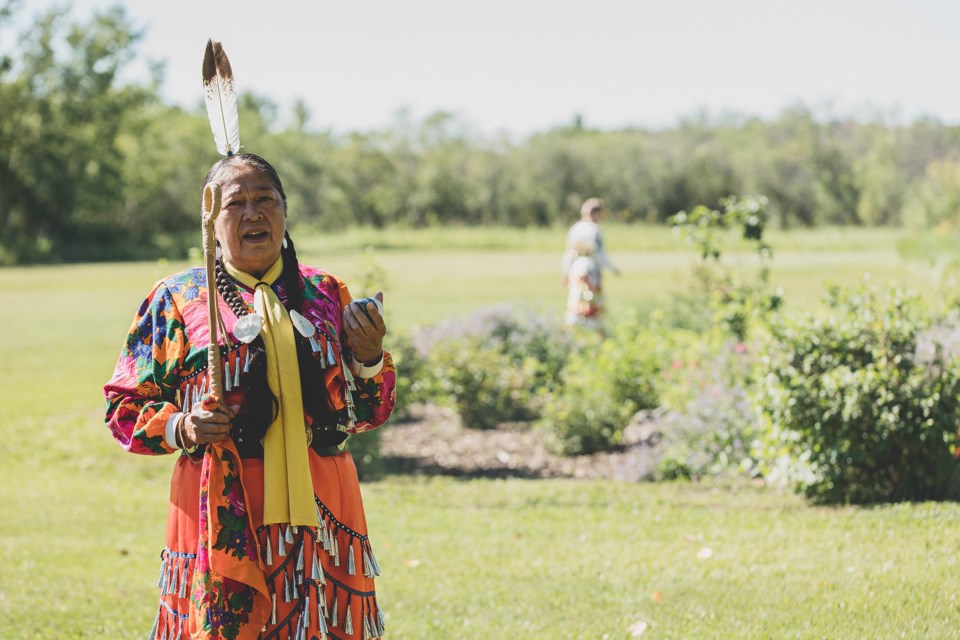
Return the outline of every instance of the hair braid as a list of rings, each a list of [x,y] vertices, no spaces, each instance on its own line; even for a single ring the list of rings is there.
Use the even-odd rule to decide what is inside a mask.
[[[316,424],[324,426],[333,426],[337,420],[335,413],[328,406],[326,393],[317,393],[317,390],[325,390],[324,372],[314,357],[312,347],[308,339],[294,331],[299,365],[301,385],[301,394],[305,411],[314,418]],[[286,247],[281,250],[283,265],[282,279],[287,298],[286,307],[289,311],[300,311],[304,300],[304,283],[301,274],[294,244],[288,233],[285,235]],[[332,431],[320,436],[321,440],[326,439],[330,441],[323,444],[338,444],[342,438],[342,434]]]
[[[282,276],[287,295],[287,301],[286,308],[289,310],[300,310],[303,300],[303,282],[299,270],[299,264],[294,243],[290,237],[289,233],[285,232],[286,248],[281,249],[281,254],[283,261],[283,269]]]

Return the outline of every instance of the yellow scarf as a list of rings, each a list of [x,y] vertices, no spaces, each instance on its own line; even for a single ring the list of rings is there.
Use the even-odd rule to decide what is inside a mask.
[[[261,280],[237,269],[224,260],[226,271],[240,283],[254,290],[254,311],[265,321],[261,333],[265,343],[268,385],[280,403],[277,417],[267,430],[264,442],[264,524],[289,523],[295,525],[316,526],[317,520],[306,442],[304,414],[294,328],[287,311],[271,287],[282,274],[283,262],[281,257],[270,268]]]

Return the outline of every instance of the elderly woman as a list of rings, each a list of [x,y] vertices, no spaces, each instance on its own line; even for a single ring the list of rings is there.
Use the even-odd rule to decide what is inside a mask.
[[[384,424],[394,406],[395,370],[382,342],[386,329],[380,311],[382,298],[353,303],[345,284],[335,276],[300,263],[286,229],[286,198],[276,170],[258,155],[242,154],[225,158],[212,167],[205,181],[221,185],[223,207],[214,227],[218,245],[216,292],[210,290],[202,269],[191,269],[159,281],[138,309],[113,376],[106,386],[107,424],[124,450],[141,454],[179,453],[172,476],[166,540],[159,577],[160,605],[151,639],[176,640],[183,638],[379,638],[383,632],[383,619],[375,595],[373,578],[380,573],[368,537],[356,468],[344,445],[347,437]],[[224,399],[207,396],[207,296],[219,293]]]

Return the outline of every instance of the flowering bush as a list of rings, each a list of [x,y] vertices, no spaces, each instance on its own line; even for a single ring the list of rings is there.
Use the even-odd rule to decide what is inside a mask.
[[[957,428],[960,423],[960,374],[956,317],[944,312],[929,310],[915,294],[898,290],[881,292],[861,288],[848,292],[834,291],[829,302],[832,313],[827,319],[810,315],[795,321],[782,321],[772,326],[772,341],[758,401],[767,425],[761,451],[767,475],[788,481],[814,501],[829,503],[866,503],[886,501],[960,498],[960,464],[957,459]]]
[[[757,419],[749,398],[755,358],[743,343],[726,342],[717,347],[701,344],[697,358],[671,362],[670,371],[663,372],[664,386],[662,408],[667,409],[656,425],[662,438],[656,454],[656,477],[666,479],[688,479],[729,474],[755,473],[755,466],[751,457],[753,442],[757,435]]]

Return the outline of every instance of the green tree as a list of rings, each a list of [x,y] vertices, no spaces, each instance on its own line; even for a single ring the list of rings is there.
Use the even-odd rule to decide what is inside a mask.
[[[100,250],[106,245],[117,251],[115,226],[123,220],[124,158],[118,146],[126,113],[150,103],[151,93],[138,86],[118,87],[116,80],[119,70],[130,61],[141,33],[134,28],[120,7],[96,15],[87,23],[67,24],[65,10],[54,10],[42,15],[20,39],[19,60],[10,63],[0,85],[0,106],[5,114],[0,129],[0,223],[3,239],[0,262],[9,263],[103,257],[110,252]],[[8,3],[5,14],[13,13]]]

